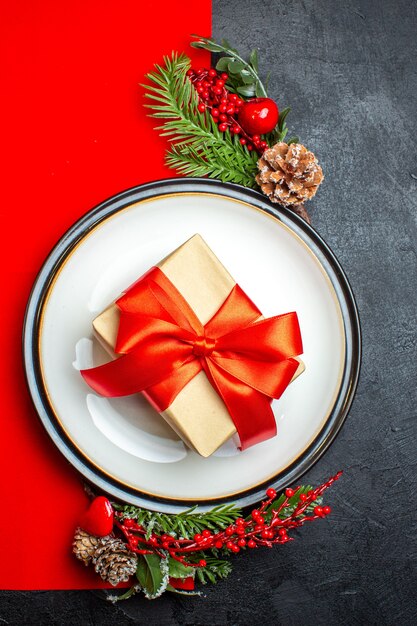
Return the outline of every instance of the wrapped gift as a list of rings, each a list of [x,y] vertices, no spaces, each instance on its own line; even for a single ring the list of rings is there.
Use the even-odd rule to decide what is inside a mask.
[[[195,235],[143,276],[93,321],[95,334],[108,352],[115,358],[111,363],[81,372],[87,383],[98,392],[109,397],[142,392],[187,445],[206,458],[238,431],[242,449],[275,435],[276,425],[270,401],[280,396],[288,384],[305,369],[298,355],[302,353],[302,345],[296,312],[266,319],[236,283],[201,237]]]

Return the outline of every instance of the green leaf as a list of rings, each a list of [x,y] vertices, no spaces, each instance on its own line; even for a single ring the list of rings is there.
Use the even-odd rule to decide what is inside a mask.
[[[245,68],[245,64],[242,62],[238,60],[232,59],[234,60],[229,61],[228,66],[229,71],[233,74],[239,74]]]
[[[263,97],[263,92],[262,88],[259,83],[256,83],[255,91],[255,95],[258,97]]]
[[[253,49],[250,54],[249,59],[250,62],[253,68],[254,68],[257,72],[259,68],[258,63],[258,53],[257,49]]]
[[[216,65],[216,69],[221,72],[225,71],[228,69],[228,65],[231,60],[234,60],[229,57],[221,57],[218,61]]]
[[[290,106],[285,108],[280,111],[279,119],[278,124],[280,130],[282,130],[284,127],[284,123],[286,119],[287,116],[291,110]]]
[[[129,589],[125,592],[119,595],[115,595],[111,594],[107,596],[107,600],[113,603],[114,604],[120,601],[126,600],[127,599],[134,595],[139,590],[139,586],[138,585],[134,585]]]
[[[193,590],[183,590],[175,588],[172,585],[168,584],[167,587],[167,591],[181,595],[188,596],[201,596],[201,592]]]
[[[175,578],[180,578],[184,579],[194,575],[195,569],[192,567],[184,565],[178,561],[170,557],[169,560],[169,576]]]
[[[255,86],[256,85],[252,84],[251,85],[247,85],[238,87],[237,90],[238,93],[246,97],[253,97],[255,94]]]
[[[153,595],[157,593],[163,584],[164,575],[161,570],[161,558],[156,554],[147,554],[143,555],[139,555],[137,571],[136,572],[136,576],[141,586],[149,595]]]
[[[254,80],[252,75],[246,70],[242,70],[239,75],[243,83],[247,85],[248,84],[253,84]]]
[[[205,49],[212,52],[220,52],[222,51],[222,47],[214,43],[202,41],[197,41],[195,42],[190,42],[192,43],[190,45],[194,48],[198,48]]]
[[[271,75],[271,71],[268,71],[265,81],[265,88],[267,91],[269,84],[270,77]]]

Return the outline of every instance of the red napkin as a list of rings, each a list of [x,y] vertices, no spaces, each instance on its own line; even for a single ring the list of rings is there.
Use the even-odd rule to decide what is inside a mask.
[[[173,50],[185,51],[203,65],[208,63],[207,56],[188,47],[190,33],[196,32],[206,36],[210,34],[211,4],[208,0],[185,3],[178,0],[159,0],[157,4],[130,0],[120,3],[108,0],[20,0],[2,4],[0,19],[1,97],[2,144],[1,149],[1,240],[2,313],[1,336],[2,356],[0,360],[2,433],[0,444],[1,498],[2,508],[0,536],[0,589],[65,589],[101,587],[95,574],[71,557],[71,541],[78,518],[87,505],[81,478],[60,454],[45,432],[33,408],[26,387],[21,358],[21,333],[25,308],[32,284],[48,252],[69,226],[89,209],[113,194],[146,181],[173,175],[163,164],[165,141],[159,138],[144,110],[139,84],[154,65]]]

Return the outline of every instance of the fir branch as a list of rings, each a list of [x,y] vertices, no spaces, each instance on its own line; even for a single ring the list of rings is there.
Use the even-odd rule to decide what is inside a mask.
[[[224,529],[235,521],[241,515],[241,510],[234,505],[224,505],[218,506],[205,513],[199,513],[195,511],[196,507],[183,512],[179,514],[166,514],[143,509],[128,505],[120,505],[112,502],[113,507],[122,513],[121,520],[129,518],[134,520],[145,529],[147,539],[152,533],[161,534],[165,533],[179,538],[190,539],[197,533],[207,529],[217,532]]]
[[[173,53],[171,57],[164,57],[164,66],[155,65],[155,71],[146,75],[151,84],[144,85],[146,90],[145,97],[153,102],[146,107],[153,109],[151,116],[165,121],[155,128],[172,143],[171,148],[167,155],[167,164],[186,176],[208,176],[218,178],[224,182],[233,182],[250,186],[256,186],[253,178],[256,168],[257,155],[248,151],[242,144],[228,133],[221,133],[208,111],[202,113],[198,111],[199,97],[191,82],[186,75],[191,63],[190,59],[184,55]]]
[[[231,154],[228,150],[212,148],[212,152],[204,154],[204,156],[191,146],[185,146],[180,150],[175,146],[166,154],[166,162],[168,166],[176,169],[180,173],[187,176],[217,178],[225,182],[232,182],[249,187],[256,188],[255,174],[257,173],[256,159],[251,161],[250,166],[244,167],[236,154]]]
[[[211,583],[216,584],[219,580],[224,579],[232,572],[232,566],[230,562],[224,559],[219,559],[215,557],[205,555],[206,565],[202,568],[200,567],[196,569],[196,575],[198,580],[203,584]]]

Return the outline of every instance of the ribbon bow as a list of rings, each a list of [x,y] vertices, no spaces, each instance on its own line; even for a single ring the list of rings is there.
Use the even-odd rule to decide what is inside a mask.
[[[237,284],[209,322],[203,326],[184,298],[159,268],[153,268],[115,302],[120,310],[120,319],[115,351],[120,357],[104,365],[81,371],[82,376],[95,391],[106,397],[122,396],[143,392],[159,412],[164,411],[193,377],[203,370],[228,409],[240,438],[241,448],[245,449],[276,434],[276,424],[271,405],[272,398],[279,398],[290,382],[298,366],[298,362],[293,357],[302,353],[302,343],[297,316],[295,312],[260,320],[261,313]]]

